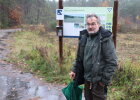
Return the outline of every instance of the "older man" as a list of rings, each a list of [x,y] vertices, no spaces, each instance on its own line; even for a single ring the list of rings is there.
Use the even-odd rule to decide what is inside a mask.
[[[100,20],[98,16],[94,14],[90,14],[86,16],[86,21],[87,29],[80,32],[79,43],[76,60],[71,72],[70,73],[70,77],[75,80],[74,81],[76,86],[84,83],[85,87],[84,89],[85,99],[88,100],[106,100],[107,98],[107,87],[109,84],[111,80],[111,78],[117,66],[117,58],[115,50],[113,41],[112,40],[112,33],[109,31],[103,28],[100,24]]]

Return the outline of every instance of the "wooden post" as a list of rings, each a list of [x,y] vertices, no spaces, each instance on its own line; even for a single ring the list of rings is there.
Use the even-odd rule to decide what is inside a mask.
[[[113,27],[112,28],[113,32],[112,30],[113,34],[113,39],[115,46],[116,49],[116,44],[117,30],[117,26],[118,22],[117,24],[118,20],[118,0],[115,0],[114,2],[113,15]]]
[[[63,33],[62,31],[62,36],[59,36],[59,61],[60,67],[61,67],[63,60]],[[59,9],[63,9],[63,0],[59,0],[59,4],[58,5]],[[63,20],[59,20],[58,23],[59,26],[63,26]]]

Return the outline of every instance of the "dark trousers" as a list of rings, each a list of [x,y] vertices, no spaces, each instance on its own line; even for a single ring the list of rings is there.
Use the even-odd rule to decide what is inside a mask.
[[[102,85],[101,87],[98,83],[96,84],[92,84],[92,88],[90,85],[90,82],[86,81],[85,82],[85,86],[84,90],[85,100],[106,100],[107,98],[107,86],[102,87]]]

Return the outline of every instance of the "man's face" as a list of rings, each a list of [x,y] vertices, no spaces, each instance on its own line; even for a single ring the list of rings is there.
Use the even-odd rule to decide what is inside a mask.
[[[87,29],[89,34],[93,34],[97,32],[98,31],[100,26],[97,22],[97,18],[95,17],[90,17],[92,18],[87,18],[86,22],[87,24]]]

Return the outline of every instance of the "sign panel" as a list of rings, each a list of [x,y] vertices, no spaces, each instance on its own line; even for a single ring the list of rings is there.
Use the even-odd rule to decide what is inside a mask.
[[[104,28],[109,30],[112,31],[112,27],[113,13],[113,8],[111,7],[64,7],[64,15],[63,26],[64,24],[63,29],[63,36],[66,37],[78,37],[79,35],[79,31],[80,31],[86,28],[86,21],[85,21],[87,13],[88,14],[95,14],[99,16],[101,20],[101,24]]]
[[[56,9],[56,20],[63,20],[64,19],[63,10],[64,9]]]

